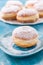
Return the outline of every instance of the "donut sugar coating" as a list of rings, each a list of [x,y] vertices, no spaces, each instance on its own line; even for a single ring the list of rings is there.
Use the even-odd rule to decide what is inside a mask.
[[[27,9],[29,8],[25,8],[21,10],[17,13],[17,17],[16,17],[19,22],[24,23],[31,23],[35,22],[39,19],[39,15],[37,11],[38,10],[36,10],[32,8],[31,8]]]
[[[41,18],[43,18],[43,2],[40,1],[40,2],[34,5],[34,8],[38,11],[40,19]]]
[[[36,45],[39,39],[38,38],[38,34],[37,30],[29,26],[21,26],[13,30],[12,35],[12,40],[15,45],[16,43],[16,45],[24,48],[29,47]]]

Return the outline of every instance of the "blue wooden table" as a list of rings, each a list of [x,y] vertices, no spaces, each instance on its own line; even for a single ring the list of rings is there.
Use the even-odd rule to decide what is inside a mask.
[[[18,58],[10,56],[6,54],[0,49],[0,65],[43,65],[43,50],[33,55],[23,58]],[[19,26],[15,25],[16,26],[12,25],[6,24],[1,21],[0,22],[0,36],[2,36],[6,33],[12,31],[13,31],[14,27],[15,28]],[[40,36],[43,36],[43,24],[39,24],[32,26],[32,27],[36,28],[39,33]],[[0,9],[1,9],[7,0],[0,0]],[[21,1],[24,3],[24,0]]]

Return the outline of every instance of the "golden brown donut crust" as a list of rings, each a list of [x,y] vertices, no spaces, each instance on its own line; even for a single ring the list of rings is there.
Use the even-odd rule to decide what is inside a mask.
[[[29,16],[25,17],[27,16],[21,17],[23,16],[17,16],[17,20],[20,22],[25,23],[31,23],[36,22],[39,18],[39,14],[34,14],[36,15]]]
[[[4,20],[15,20],[16,18],[16,13],[4,13],[2,17]]]
[[[42,18],[43,18],[43,11],[40,11],[39,13],[39,17]]]
[[[37,38],[30,40],[30,43],[27,39],[27,42],[26,40],[16,39],[18,38],[13,38],[13,43],[14,41],[16,45],[24,48],[33,46],[37,44],[38,40]]]

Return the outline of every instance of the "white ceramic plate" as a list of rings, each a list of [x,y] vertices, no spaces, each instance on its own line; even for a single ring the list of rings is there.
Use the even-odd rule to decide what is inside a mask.
[[[43,18],[42,18],[37,21],[33,23],[21,23],[15,20],[13,21],[7,21],[1,18],[0,19],[1,20],[5,23],[11,24],[22,25],[33,25],[41,23],[43,23]]]
[[[17,57],[22,57],[31,55],[40,51],[41,49],[42,51],[42,45],[43,45],[41,41],[38,41],[37,45],[29,48],[22,48],[15,45],[16,44],[12,42],[11,33],[12,32],[9,33],[3,36],[5,37],[1,38],[0,45],[1,48],[6,54]]]

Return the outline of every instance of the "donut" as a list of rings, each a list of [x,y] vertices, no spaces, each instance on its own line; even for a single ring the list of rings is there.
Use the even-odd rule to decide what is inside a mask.
[[[36,0],[30,0],[26,2],[25,5],[26,8],[33,8],[35,3],[39,2]]]
[[[3,7],[2,11],[1,9],[2,17],[1,15],[2,19],[7,20],[15,20],[16,18],[17,12],[22,9],[23,8],[21,8],[17,6],[16,6],[5,7],[7,6]]]
[[[38,12],[39,13],[39,17],[42,18],[43,18],[43,2],[40,2],[36,4],[35,3],[34,7]]]
[[[12,35],[12,40],[15,45],[16,43],[16,45],[24,48],[33,46],[37,44],[38,40],[38,32],[36,31],[37,30],[29,26],[22,26],[20,27],[19,27],[13,30]]]
[[[32,23],[38,20],[39,16],[38,12],[34,9],[30,8],[32,9],[28,8],[30,9],[25,8],[21,10],[17,13],[17,18],[16,16],[17,20],[18,21],[24,23]]]
[[[14,1],[11,0],[7,2],[6,5],[7,6],[15,5],[21,7],[24,5],[19,1],[17,0],[16,1],[12,0]]]

